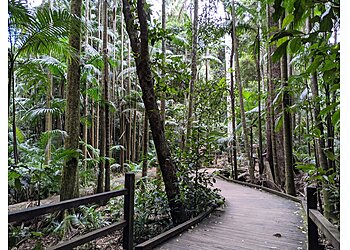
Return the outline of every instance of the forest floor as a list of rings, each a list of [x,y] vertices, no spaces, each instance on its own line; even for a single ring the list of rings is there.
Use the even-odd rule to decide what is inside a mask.
[[[8,212],[11,212],[37,206],[37,202],[36,200],[34,201],[26,201],[10,205],[8,205]],[[124,182],[125,178],[123,174],[119,174],[115,175],[112,174],[111,179],[111,188],[112,190],[119,186],[124,185]],[[58,195],[53,195],[40,201],[40,205],[47,205],[59,202],[60,200],[60,196]],[[94,194],[94,188],[92,187],[84,187],[86,188],[81,188],[80,193],[81,197]],[[156,177],[156,168],[150,168],[147,173],[149,177]],[[140,178],[141,178],[142,175],[141,170],[140,172],[136,172],[135,175],[136,180]]]
[[[117,230],[117,231],[104,237],[97,239],[77,248],[81,250],[86,249],[96,249],[113,250],[117,250],[122,249],[122,230]],[[11,249],[14,250],[35,249],[36,244],[37,246],[38,239],[25,237],[24,239],[17,244],[17,246]],[[7,206],[9,212],[25,209],[31,207],[37,206],[37,201],[27,201]],[[124,174],[119,174],[117,175],[112,175],[111,182],[111,189],[113,189],[124,185]],[[40,238],[40,244],[43,246],[50,246],[59,242],[58,237],[48,235]],[[59,195],[54,195],[40,201],[40,205],[47,205],[55,203],[58,203],[60,199]],[[90,195],[94,193],[94,189],[91,187],[80,189],[80,195],[83,196]],[[79,234],[78,230],[73,230],[66,235],[65,239],[69,239]],[[156,168],[152,168],[148,170],[148,176],[152,178],[156,178]],[[136,172],[136,179],[141,178],[142,174],[141,172]]]

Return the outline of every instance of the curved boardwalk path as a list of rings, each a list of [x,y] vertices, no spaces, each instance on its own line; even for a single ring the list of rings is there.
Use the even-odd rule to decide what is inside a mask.
[[[249,249],[253,250],[266,249],[306,249],[306,233],[302,232],[303,223],[301,205],[293,201],[262,191],[252,188],[228,182],[218,178],[215,178],[217,182],[215,186],[221,189],[221,194],[226,198],[225,208],[215,212],[208,218],[204,220],[194,228],[164,243],[155,249],[179,250],[183,249],[190,250],[199,250],[228,249],[232,250]]]

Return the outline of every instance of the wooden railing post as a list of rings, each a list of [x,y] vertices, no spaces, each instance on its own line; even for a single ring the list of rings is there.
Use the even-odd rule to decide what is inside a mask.
[[[317,189],[314,187],[307,187],[307,211],[308,231],[308,250],[317,250],[318,248],[318,229],[316,225],[311,219],[309,216],[309,209],[317,209]]]
[[[134,210],[134,196],[135,186],[134,188],[135,182],[135,174],[133,173],[126,173],[125,176],[125,188],[126,188],[128,192],[127,193],[124,197],[124,220],[126,220],[127,224],[124,228],[123,233],[123,249],[130,250],[134,249],[133,248],[133,238]]]

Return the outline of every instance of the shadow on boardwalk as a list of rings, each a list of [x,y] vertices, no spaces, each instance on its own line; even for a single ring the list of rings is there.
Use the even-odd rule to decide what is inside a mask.
[[[303,230],[303,222],[301,205],[295,202],[266,192],[232,183],[217,178],[216,186],[221,190],[221,194],[226,198],[225,208],[214,212],[210,217],[206,219],[194,228],[172,239],[156,248],[161,249],[178,250],[185,249],[189,250],[194,249],[202,250],[225,249],[250,249],[254,250],[265,249],[306,249],[306,234]]]

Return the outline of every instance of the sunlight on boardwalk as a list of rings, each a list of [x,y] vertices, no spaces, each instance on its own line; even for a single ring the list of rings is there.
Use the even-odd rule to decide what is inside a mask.
[[[178,236],[163,244],[155,249],[167,249],[171,250],[184,249],[202,249],[206,250],[213,249],[250,249],[254,250],[265,249],[306,249],[306,234],[302,232],[303,228],[303,220],[301,216],[302,211],[300,204],[275,195],[237,184],[227,182],[217,178],[216,186],[221,189],[221,193],[226,199],[225,208],[221,211],[216,211],[208,218],[194,228]]]

